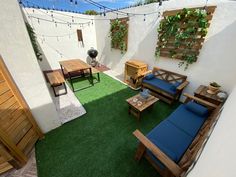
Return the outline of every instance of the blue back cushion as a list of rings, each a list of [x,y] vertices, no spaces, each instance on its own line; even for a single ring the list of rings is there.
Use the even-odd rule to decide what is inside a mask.
[[[155,76],[155,75],[151,73],[147,75],[146,74],[145,79],[150,80],[156,77]]]
[[[208,109],[205,107],[193,101],[191,101],[186,104],[186,108],[190,111],[200,116],[208,116]]]

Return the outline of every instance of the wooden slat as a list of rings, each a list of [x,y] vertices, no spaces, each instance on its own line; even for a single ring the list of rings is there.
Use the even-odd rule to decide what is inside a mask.
[[[0,119],[1,120],[0,124],[1,123],[0,127],[5,131],[7,131],[8,128],[9,130],[9,128],[17,119],[19,117],[23,114],[24,114],[24,111],[21,109],[19,108],[15,110],[10,113],[7,114]],[[3,122],[5,123],[2,123]]]
[[[14,167],[7,162],[2,162],[4,163],[0,163],[0,174],[1,174],[13,168]]]
[[[1,95],[9,90],[10,90],[6,82],[0,82],[0,95]]]
[[[15,103],[18,101],[14,98],[16,97],[10,97],[10,99],[9,99],[3,103],[1,104],[0,105],[0,112],[2,112],[10,107]]]
[[[32,128],[31,128],[26,135],[27,136],[24,136],[22,140],[17,144],[17,147],[25,153],[23,154],[28,154],[33,147],[36,142],[37,141],[39,137]]]
[[[5,117],[10,115],[11,114],[20,107],[19,103],[17,102],[14,103],[14,104],[9,107],[9,108],[4,110],[0,110],[0,121],[2,121],[6,118]]]
[[[9,127],[6,131],[6,132],[11,138],[14,143],[17,144],[21,138],[25,135],[32,126],[28,120],[25,114],[23,114],[17,118],[15,122],[13,122],[13,124],[9,126]]]
[[[13,94],[9,89],[8,91],[4,93],[1,95],[0,96],[0,104],[1,104],[6,101],[11,97],[13,96]]]

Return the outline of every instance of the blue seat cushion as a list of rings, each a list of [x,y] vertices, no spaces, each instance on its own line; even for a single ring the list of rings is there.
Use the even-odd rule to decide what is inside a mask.
[[[181,82],[177,82],[179,81],[175,82],[176,83],[172,84],[171,89],[174,91],[176,91],[178,86],[181,85]]]
[[[194,138],[197,134],[201,127],[205,121],[207,117],[207,115],[203,116],[200,116],[190,111],[185,107],[188,107],[184,104],[183,104],[179,106],[166,120],[170,122],[178,128],[180,129],[190,136]]]
[[[200,116],[208,116],[208,109],[205,107],[193,101],[191,101],[186,104],[186,108],[190,111]]]
[[[145,77],[143,80],[143,83],[145,83],[157,88],[158,88],[167,92],[173,95],[177,94],[176,93],[176,88],[174,91],[172,87],[174,85],[158,78],[153,78],[149,80],[148,81]]]
[[[146,81],[147,80],[150,80],[156,77],[155,76],[155,75],[151,73],[145,76]]]
[[[179,129],[167,120],[164,120],[158,125],[148,133],[147,138],[153,143],[160,149],[170,158],[177,163],[185,152],[191,143],[193,139],[192,137],[187,134],[183,131]],[[149,151],[147,151],[147,154],[159,165],[160,165],[160,161]]]

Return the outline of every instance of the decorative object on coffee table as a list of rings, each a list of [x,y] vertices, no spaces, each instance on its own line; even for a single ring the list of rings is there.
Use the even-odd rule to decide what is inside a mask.
[[[138,89],[141,85],[141,81],[144,76],[149,72],[151,73],[151,71],[148,71],[148,66],[147,64],[143,62],[138,60],[132,60],[134,59],[127,61],[125,64],[124,78],[124,82],[128,84],[131,88],[136,89]]]
[[[149,99],[148,98],[150,95],[150,91],[147,89],[142,89],[144,90],[140,92],[140,96],[145,99]]]
[[[211,82],[208,87],[208,88],[207,92],[210,94],[214,94],[218,93],[219,90],[221,86],[217,83],[215,82]]]
[[[92,47],[88,50],[88,52],[87,53],[91,59],[90,63],[89,64],[94,67],[98,65],[98,62],[96,60],[97,54],[98,56],[98,51]]]
[[[136,95],[126,100],[129,106],[129,111],[128,109],[129,114],[132,114],[139,120],[141,116],[141,113],[148,108],[151,108],[159,99],[151,95],[149,95],[147,99],[145,99],[139,94]]]
[[[196,91],[194,92],[194,96],[195,96],[202,99],[217,105],[223,104],[225,101],[227,97],[227,95],[226,92],[220,91],[222,90],[218,90],[218,92],[214,94],[209,94],[208,91],[209,86],[208,88],[208,86],[200,85]],[[226,94],[226,96],[224,95],[225,96],[221,96],[221,94],[220,95],[219,97],[218,94],[219,93],[223,93],[222,92],[225,94]]]

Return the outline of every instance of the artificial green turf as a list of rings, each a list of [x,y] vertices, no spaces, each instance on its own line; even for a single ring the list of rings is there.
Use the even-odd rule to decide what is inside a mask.
[[[39,177],[154,177],[159,176],[153,167],[144,159],[138,164],[134,159],[134,155],[138,144],[136,139],[131,133],[138,128],[145,134],[148,132],[171,113],[175,109],[178,104],[171,106],[159,101],[151,111],[147,111],[143,113],[139,123],[133,116],[128,114],[128,106],[125,100],[138,93],[132,90],[121,83],[104,74],[101,74],[101,82],[96,84],[92,87],[74,93],[83,104],[87,112],[85,115],[66,124],[46,134],[44,139],[40,141],[36,144],[36,157]],[[78,88],[89,83],[85,80],[74,84]]]

